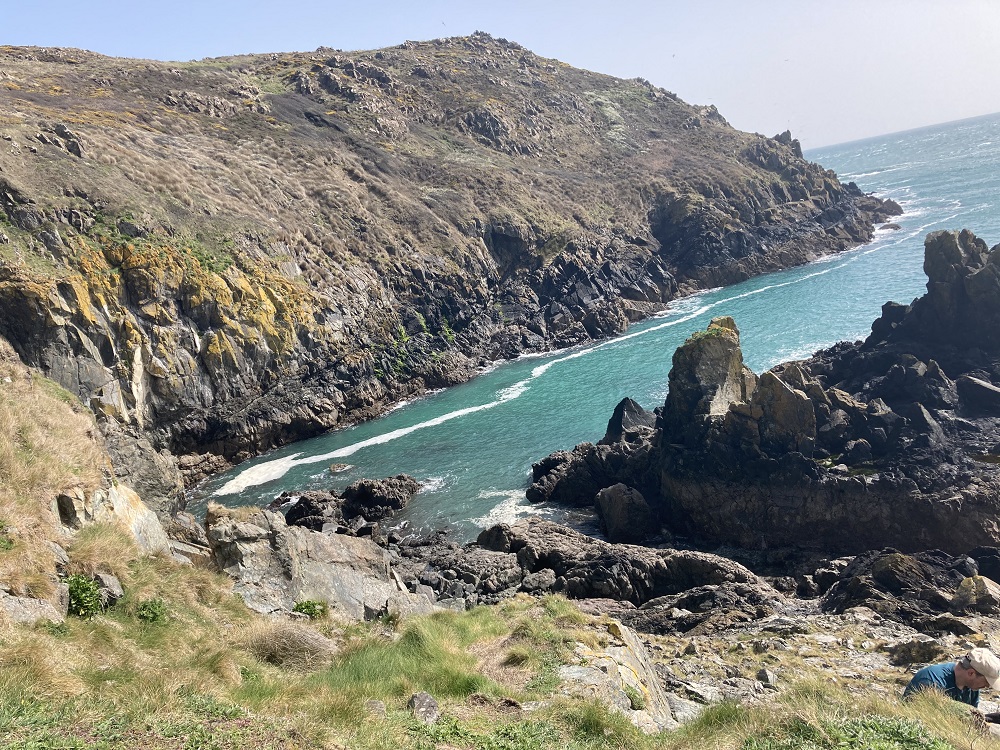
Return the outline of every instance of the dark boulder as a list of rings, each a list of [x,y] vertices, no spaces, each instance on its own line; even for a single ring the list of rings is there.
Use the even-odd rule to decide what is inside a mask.
[[[658,598],[647,602],[637,609],[619,615],[625,623],[641,632],[663,635],[677,634],[702,635],[731,628],[735,625],[761,619],[774,613],[778,604],[784,601],[784,596],[764,582],[741,583],[727,582],[720,584],[698,586],[678,594]]]
[[[294,503],[285,513],[286,524],[290,526],[298,526],[317,531],[322,531],[325,525],[332,523],[340,526],[344,525],[344,518],[340,508],[342,501],[340,497],[333,493],[321,491],[308,491],[300,494]],[[282,493],[278,500],[285,498],[290,501],[295,499],[295,495],[291,493]]]
[[[616,407],[609,421],[605,435],[598,444],[613,444],[624,440],[630,442],[639,438],[656,426],[656,415],[647,411],[631,398],[624,398]]]
[[[656,533],[655,516],[640,491],[620,483],[598,491],[595,500],[595,506],[603,522],[609,541],[614,542],[637,543]]]
[[[343,491],[343,501],[341,509],[345,518],[352,518],[359,515],[370,521],[379,520],[387,517],[406,506],[411,498],[420,488],[420,483],[411,476],[402,474],[380,480],[362,479],[352,484]]]
[[[939,632],[943,630],[967,632],[968,626],[953,615],[961,615],[973,611],[995,611],[1000,603],[1000,589],[993,582],[976,575],[975,563],[964,555],[954,557],[938,550],[925,551],[907,555],[892,548],[860,555],[852,561],[822,599],[821,606],[824,611],[840,614],[852,607],[865,606],[888,618],[926,632]]]

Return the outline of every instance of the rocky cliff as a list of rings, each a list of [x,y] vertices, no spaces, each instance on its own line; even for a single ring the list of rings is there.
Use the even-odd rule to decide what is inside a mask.
[[[346,53],[321,48],[313,53],[247,56],[183,63],[112,59],[79,50],[0,47],[0,330],[23,358],[79,396],[99,415],[118,471],[161,510],[176,506],[180,495],[178,466],[188,481],[269,447],[375,414],[407,394],[462,381],[488,360],[610,336],[684,292],[803,262],[868,240],[876,223],[900,209],[840,183],[833,173],[805,160],[789,133],[773,138],[736,131],[712,108],[692,107],[641,79],[622,81],[538,57],[516,44],[478,33],[470,37],[407,44],[374,52]]]
[[[924,269],[928,276],[927,293],[908,306],[888,302],[866,341],[839,344],[804,361],[782,364],[757,378],[743,366],[736,323],[729,318],[715,319],[706,331],[694,335],[675,353],[669,379],[670,392],[655,427],[644,427],[632,409],[620,409],[601,445],[580,445],[571,453],[556,454],[535,465],[529,498],[592,505],[597,492],[620,483],[639,492],[670,532],[746,548],[790,547],[853,553],[890,546],[906,551],[939,548],[956,554],[1000,542],[1000,327],[1000,245],[992,249],[970,232],[934,232],[926,238]],[[617,526],[608,517],[609,533]],[[626,415],[632,428],[620,424]]]

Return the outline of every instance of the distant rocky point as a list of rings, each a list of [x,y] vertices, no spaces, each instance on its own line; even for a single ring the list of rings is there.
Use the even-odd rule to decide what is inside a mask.
[[[181,63],[113,59],[79,50],[0,46],[0,331],[22,358],[77,396],[97,414],[118,476],[162,512],[181,505],[183,486],[274,446],[373,416],[411,394],[467,380],[486,362],[617,334],[684,293],[737,281],[863,244],[900,206],[869,196],[803,157],[790,132],[771,138],[737,131],[712,107],[694,107],[641,79],[623,81],[539,57],[515,44],[480,33],[371,51],[254,55]]]
[[[795,548],[821,553],[855,553],[889,546],[906,552],[936,548],[955,554],[1000,543],[1000,248],[991,249],[970,231],[930,233],[924,245],[928,292],[910,305],[887,303],[865,342],[841,343],[806,360],[782,364],[758,377],[743,364],[737,325],[731,318],[717,318],[674,353],[667,400],[654,420],[628,399],[618,406],[604,441],[557,453],[535,464],[529,499],[598,507],[613,541],[638,527],[632,520],[642,513],[658,521],[637,528],[663,528],[672,536],[752,550]],[[619,499],[609,504],[609,491]]]

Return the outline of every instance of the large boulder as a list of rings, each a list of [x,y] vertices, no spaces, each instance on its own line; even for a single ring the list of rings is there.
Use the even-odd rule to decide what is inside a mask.
[[[56,499],[56,510],[63,525],[75,530],[92,523],[111,523],[117,525],[134,539],[140,552],[151,555],[170,554],[168,537],[158,517],[131,488],[121,484],[115,484],[109,488],[86,491],[80,488],[73,489],[59,495]]]
[[[763,581],[750,582],[729,582],[697,586],[677,594],[656,598],[623,615],[623,620],[641,632],[665,635],[673,634],[702,635],[730,628],[739,624],[761,619],[774,613],[777,606],[785,601],[783,595]]]
[[[599,491],[595,498],[596,509],[604,524],[608,540],[614,542],[637,543],[656,533],[655,517],[646,500],[639,491],[624,484],[620,483]]]
[[[368,539],[336,534],[324,534],[286,524],[282,514],[264,510],[230,510],[212,503],[206,517],[207,535],[216,566],[234,580],[234,589],[253,610],[263,613],[290,612],[298,601],[309,600],[326,602],[332,614],[348,620],[363,620],[367,612],[395,612],[406,614],[431,611],[432,603],[428,598],[408,593],[391,571],[387,552]]]
[[[768,452],[799,452],[811,456],[816,440],[816,422],[813,404],[805,393],[788,385],[773,372],[765,372],[759,379],[750,401],[751,412],[758,406],[761,415],[758,421],[761,447]]]
[[[845,568],[839,579],[823,597],[821,604],[824,611],[840,614],[853,607],[864,606],[887,618],[929,633],[948,631],[960,634],[972,632],[973,628],[958,618],[967,614],[997,612],[1000,604],[1000,590],[994,582],[979,575],[975,561],[966,555],[952,556],[938,550],[904,554],[892,548],[860,554]]]
[[[343,500],[335,493],[323,491],[306,491],[296,495],[291,493],[282,493],[276,501],[293,502],[291,506],[285,513],[286,523],[290,526],[299,526],[316,531],[322,531],[327,524],[343,525],[344,520],[341,507]]]
[[[725,558],[707,553],[681,550],[657,549],[624,544],[614,544],[591,538],[566,527],[539,518],[527,518],[505,527],[505,534],[490,529],[479,537],[481,541],[504,540],[506,553],[515,555],[523,573],[528,574],[548,569],[556,574],[554,589],[574,598],[604,598],[628,601],[637,605],[656,597],[680,592],[698,585],[732,582],[758,582],[758,577],[745,567]]]
[[[379,480],[363,479],[352,484],[343,491],[343,502],[341,508],[344,517],[351,518],[359,515],[370,521],[380,520],[406,507],[410,499],[420,488],[420,483],[411,476],[401,474],[396,476]]]

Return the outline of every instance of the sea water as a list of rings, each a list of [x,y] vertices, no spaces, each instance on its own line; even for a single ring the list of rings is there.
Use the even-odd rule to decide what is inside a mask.
[[[865,191],[896,200],[906,213],[894,220],[900,229],[880,229],[871,244],[809,264],[679,300],[664,314],[631,327],[625,335],[598,343],[500,364],[470,382],[402,404],[379,419],[290,445],[245,463],[204,483],[192,492],[189,505],[196,513],[210,500],[229,505],[265,505],[285,490],[341,489],[358,479],[409,473],[424,484],[400,519],[415,529],[448,527],[460,538],[473,538],[480,528],[528,513],[557,515],[562,511],[530,506],[525,499],[532,463],[552,452],[602,438],[615,405],[627,395],[650,410],[664,402],[672,353],[691,333],[705,328],[712,317],[731,315],[739,326],[745,362],[758,373],[780,362],[804,357],[837,341],[865,338],[885,301],[909,302],[924,292],[926,280],[922,270],[924,236],[933,230],[970,228],[991,246],[1000,241],[1000,114],[809,151],[806,157],[836,171],[843,182],[854,181]],[[334,473],[330,467],[338,464],[350,467]]]

